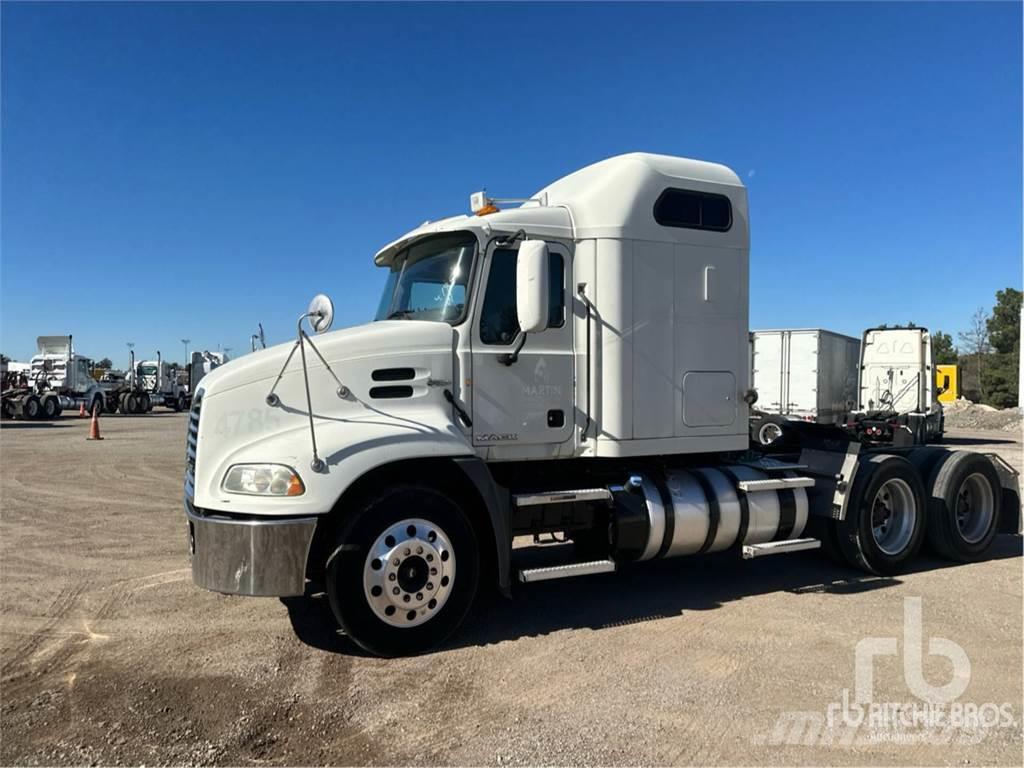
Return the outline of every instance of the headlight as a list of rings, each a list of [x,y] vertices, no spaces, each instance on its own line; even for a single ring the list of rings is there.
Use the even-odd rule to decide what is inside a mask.
[[[224,490],[233,493],[270,496],[297,496],[303,494],[305,489],[302,480],[292,468],[277,464],[242,464],[232,466],[226,474],[222,484]]]

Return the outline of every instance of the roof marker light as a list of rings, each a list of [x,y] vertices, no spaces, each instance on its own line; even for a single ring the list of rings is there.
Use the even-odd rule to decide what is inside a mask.
[[[482,190],[471,194],[470,199],[470,209],[476,216],[481,216],[497,212],[500,210],[497,206],[498,203],[517,203],[521,204],[531,203],[535,203],[539,206],[547,206],[547,196],[546,194],[539,198],[513,198],[495,199],[487,197],[486,190]]]

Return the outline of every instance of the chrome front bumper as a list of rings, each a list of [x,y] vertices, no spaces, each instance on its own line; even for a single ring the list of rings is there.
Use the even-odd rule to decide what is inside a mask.
[[[208,516],[196,510],[186,496],[185,503],[193,580],[196,585],[215,592],[251,596],[294,596],[304,594],[306,566],[317,519],[233,518]]]

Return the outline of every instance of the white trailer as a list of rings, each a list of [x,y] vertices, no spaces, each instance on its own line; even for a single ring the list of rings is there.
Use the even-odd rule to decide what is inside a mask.
[[[770,457],[749,452],[748,220],[746,191],[737,175],[722,165],[648,154],[630,154],[602,161],[552,183],[514,209],[478,193],[471,198],[474,213],[426,223],[379,250],[374,261],[388,275],[376,322],[330,332],[334,305],[320,296],[299,316],[296,342],[248,354],[207,374],[194,396],[187,438],[184,501],[194,582],[219,593],[289,597],[323,584],[335,618],[350,639],[374,653],[389,655],[417,652],[449,636],[463,620],[482,581],[510,595],[514,574],[523,584],[623,569],[658,558],[728,551],[751,558],[826,546],[845,562],[872,573],[894,573],[911,565],[926,536],[943,555],[960,560],[983,558],[998,530],[1020,531],[1019,488],[1014,470],[986,456],[940,448],[870,450],[829,425],[801,425],[823,433],[821,441],[803,440],[799,454]],[[513,537],[562,531],[572,542],[549,551],[559,562],[534,568],[512,547]]]
[[[72,335],[37,337],[37,354],[31,358],[28,370],[15,375],[8,374],[4,386],[2,409],[4,416],[29,420],[58,418],[65,409],[85,406],[90,412],[98,407],[102,411],[103,391],[98,382],[92,378],[92,361],[74,352]]]
[[[758,396],[751,420],[751,436],[763,445],[771,444],[783,436],[787,421],[794,420],[824,424],[839,424],[856,408],[860,339],[822,329],[755,330],[751,334],[751,384]]]
[[[848,425],[865,441],[882,444],[898,440],[900,436],[918,445],[940,440],[944,432],[944,418],[935,383],[930,332],[926,328],[911,326],[883,326],[864,330],[859,371],[859,404]]]

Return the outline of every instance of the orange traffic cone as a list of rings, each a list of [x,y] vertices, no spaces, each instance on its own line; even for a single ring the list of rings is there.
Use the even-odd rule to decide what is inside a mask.
[[[90,427],[90,433],[87,439],[90,440],[100,440],[104,439],[100,436],[98,412],[98,408],[93,410],[92,415],[92,419]]]
[[[87,416],[85,409],[84,401],[79,404],[81,405],[80,406],[79,417],[83,418]]]

